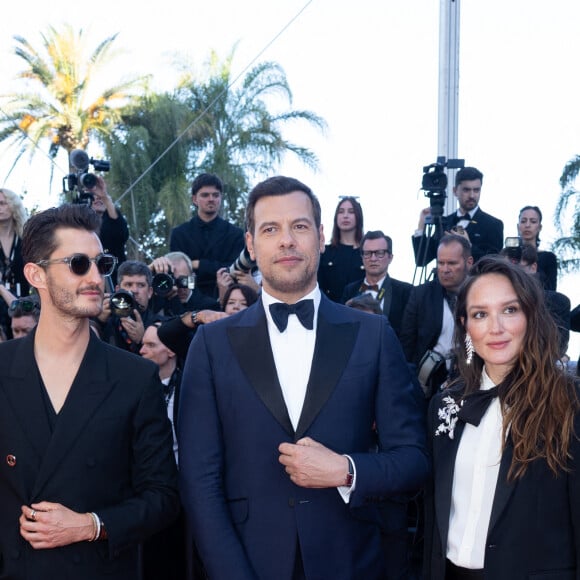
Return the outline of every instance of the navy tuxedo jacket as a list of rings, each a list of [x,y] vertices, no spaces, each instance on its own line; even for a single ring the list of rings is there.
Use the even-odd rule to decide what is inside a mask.
[[[474,262],[484,255],[495,254],[499,253],[503,247],[504,241],[503,232],[504,228],[503,222],[478,208],[466,229],[472,246],[472,254]],[[412,240],[415,257],[415,262],[418,267],[423,267],[436,258],[438,242],[441,236],[436,231],[434,236],[427,238],[423,236],[413,236]],[[441,226],[444,233],[454,227],[456,212],[443,217]]]
[[[291,580],[298,541],[307,578],[331,578],[335,580],[380,579],[383,572],[380,543],[381,518],[378,507],[388,496],[418,489],[427,474],[428,464],[425,452],[422,397],[412,380],[397,338],[384,318],[339,305],[322,296],[318,313],[316,345],[303,409],[296,432],[292,427],[277,377],[262,300],[236,315],[199,328],[188,353],[182,384],[179,419],[180,472],[182,499],[201,556],[211,580],[262,579]],[[336,489],[305,489],[292,483],[279,461],[278,445],[283,442],[294,442],[306,435],[337,452],[350,454],[356,466],[356,487],[346,505]],[[378,441],[379,452],[369,452]]]
[[[486,580],[580,580],[580,441],[573,436],[571,448],[570,471],[555,476],[544,460],[536,460],[530,464],[525,475],[514,482],[509,482],[507,476],[514,448],[509,439],[502,456],[486,543],[484,568]],[[448,434],[434,435],[439,423],[438,410],[446,405],[441,400],[449,394],[444,391],[435,395],[430,403],[427,435],[431,449],[433,468],[433,478],[427,486],[425,497],[426,516],[425,523],[425,545],[424,580],[444,580],[446,554],[455,460],[465,423],[458,421],[451,439]],[[576,433],[580,435],[580,417],[575,418]]]
[[[152,363],[102,342],[91,332],[87,351],[51,434],[43,399],[40,374],[34,360],[34,331],[28,337],[0,344],[0,534],[0,577],[15,580],[45,580],[52,577],[68,580],[109,578],[119,580],[138,579],[138,543],[170,523],[179,513],[177,474],[172,448],[172,435],[156,367]],[[35,550],[20,536],[18,520],[22,506],[41,501],[57,502],[77,512],[96,512],[107,526],[108,541],[81,542],[60,548]]]

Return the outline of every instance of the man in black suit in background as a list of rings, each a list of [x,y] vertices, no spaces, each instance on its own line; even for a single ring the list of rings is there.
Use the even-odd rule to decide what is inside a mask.
[[[421,211],[418,227],[412,238],[415,257],[415,262],[418,267],[423,267],[436,258],[437,246],[442,235],[446,233],[465,233],[471,245],[471,252],[474,262],[484,255],[499,253],[503,246],[503,222],[496,218],[482,211],[479,207],[483,176],[479,170],[473,167],[464,167],[458,171],[455,177],[455,186],[453,190],[459,204],[457,211],[441,218],[441,228],[434,224],[435,231],[433,236],[429,237],[425,235],[425,227],[427,216],[431,216],[431,207],[426,208]]]
[[[368,293],[380,303],[383,313],[388,319],[398,337],[401,329],[402,316],[412,288],[411,284],[391,278],[388,273],[389,266],[393,259],[392,246],[392,239],[379,230],[366,232],[361,242],[361,251],[365,273],[364,281],[351,283],[345,287],[341,303],[345,303],[353,297]]]
[[[452,363],[451,358],[454,326],[454,302],[457,291],[465,279],[473,262],[470,245],[464,237],[452,234],[447,234],[441,238],[437,251],[437,275],[435,279],[421,285],[413,287],[404,313],[400,338],[407,361],[415,365],[426,396],[430,397],[446,379]],[[430,353],[424,361],[425,368],[420,364],[426,353]]]

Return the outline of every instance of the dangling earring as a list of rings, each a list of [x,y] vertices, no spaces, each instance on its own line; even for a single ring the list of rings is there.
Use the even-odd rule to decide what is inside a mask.
[[[466,365],[470,365],[472,361],[474,350],[473,342],[469,333],[466,333],[465,338],[466,361]]]

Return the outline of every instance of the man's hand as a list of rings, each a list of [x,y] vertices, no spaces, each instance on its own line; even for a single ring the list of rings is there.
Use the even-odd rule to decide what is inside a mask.
[[[431,211],[430,207],[428,207],[421,210],[418,224],[417,229],[419,230],[423,230],[426,222],[427,216],[431,216]]]
[[[93,196],[93,208],[99,213],[106,211],[111,219],[118,219],[118,213],[112,200],[107,191],[107,187],[104,179],[100,175],[95,175],[96,183],[94,187],[88,190]]]
[[[29,506],[21,506],[22,513],[19,519],[21,536],[35,549],[43,549],[60,547],[83,541],[93,540],[95,533],[93,520],[90,514],[74,512],[61,504],[43,501]]]
[[[103,324],[107,322],[112,313],[110,303],[110,293],[105,293],[102,305],[102,309],[101,313],[97,317],[99,321]]]
[[[129,337],[133,342],[137,344],[141,344],[145,331],[144,326],[141,315],[139,314],[138,310],[134,309],[133,312],[135,319],[129,317],[125,317],[121,318],[121,324],[124,329],[127,333]]]
[[[224,297],[227,290],[235,281],[229,272],[228,268],[220,268],[216,273],[216,280],[218,291],[219,299],[220,303],[222,302]]]
[[[153,260],[151,264],[149,264],[149,268],[151,269],[154,274],[165,273],[169,273],[171,270],[171,263],[166,257],[162,256]]]
[[[278,449],[280,453],[279,460],[294,483],[302,487],[311,488],[330,488],[344,485],[348,471],[348,459],[344,456],[334,452],[312,439],[307,437],[299,440],[296,444],[282,443]]]

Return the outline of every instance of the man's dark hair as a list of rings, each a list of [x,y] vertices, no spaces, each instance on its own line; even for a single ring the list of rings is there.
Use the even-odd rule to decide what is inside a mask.
[[[366,293],[361,295],[353,297],[346,302],[346,306],[367,312],[382,315],[383,313],[381,308],[380,303],[377,299],[373,298],[371,294]]]
[[[446,234],[441,237],[438,246],[447,246],[453,243],[459,243],[462,247],[462,255],[464,259],[466,259],[472,256],[471,244],[466,238],[460,235],[454,234]]]
[[[388,253],[393,254],[393,247],[392,238],[386,235],[380,230],[370,231],[366,232],[361,241],[360,247],[362,253],[364,245],[367,240],[384,239],[387,244],[387,249]]]
[[[221,192],[223,191],[223,183],[217,175],[208,173],[202,173],[195,178],[192,183],[191,190],[191,195],[196,195],[201,188],[208,186],[213,186]]]
[[[455,176],[455,187],[457,187],[461,182],[466,181],[479,180],[483,181],[483,173],[474,167],[464,167],[457,172]]]
[[[120,285],[124,276],[145,276],[148,286],[152,285],[153,274],[149,267],[145,263],[134,260],[128,260],[119,265],[117,276],[118,282]]]
[[[321,226],[321,209],[319,201],[310,188],[298,180],[294,178],[282,176],[274,176],[256,185],[251,191],[248,197],[246,212],[246,230],[253,235],[255,226],[254,215],[255,206],[259,199],[270,196],[277,196],[286,195],[295,192],[303,192],[308,196],[312,204],[314,221],[317,229]]]
[[[64,204],[58,207],[51,208],[33,215],[25,222],[22,239],[22,255],[24,263],[36,263],[49,258],[58,246],[55,234],[57,229],[70,228],[82,230],[99,234],[101,223],[101,218],[94,210],[87,205],[81,204]]]

